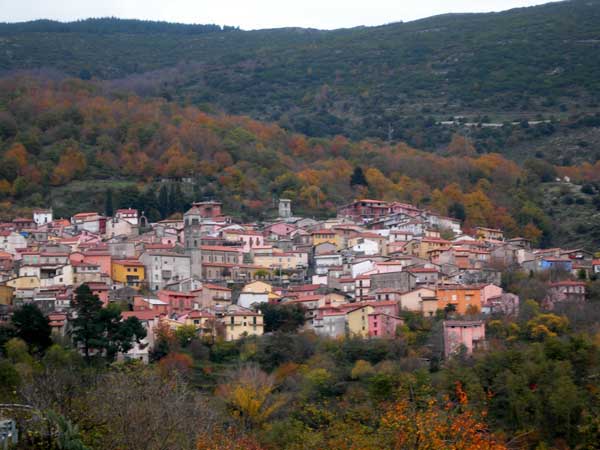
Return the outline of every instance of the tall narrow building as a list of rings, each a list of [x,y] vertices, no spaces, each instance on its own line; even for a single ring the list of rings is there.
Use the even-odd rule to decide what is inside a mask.
[[[201,235],[202,211],[195,205],[193,205],[184,215],[184,239],[185,253],[190,256],[190,272],[191,276],[201,279],[202,275],[202,259],[200,247],[201,243]]]
[[[291,200],[289,199],[285,199],[281,198],[280,200],[279,198],[279,217],[282,218],[289,218],[292,216],[291,207]]]

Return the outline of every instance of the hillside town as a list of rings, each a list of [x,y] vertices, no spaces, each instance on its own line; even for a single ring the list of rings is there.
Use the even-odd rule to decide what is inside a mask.
[[[291,200],[279,199],[278,219],[264,223],[242,223],[224,214],[220,201],[195,202],[181,218],[149,223],[141,210],[118,209],[111,218],[95,212],[80,212],[67,219],[56,219],[51,209],[34,210],[31,217],[22,217],[0,224],[0,320],[8,321],[14,308],[33,302],[48,316],[54,334],[68,337],[74,312],[72,306],[74,290],[85,283],[104,305],[117,302],[123,309],[122,318],[138,317],[148,334],[121,358],[148,361],[156,338],[155,331],[162,323],[173,329],[192,324],[200,337],[220,338],[228,341],[265,333],[261,304],[301,305],[305,314],[304,329],[326,337],[394,338],[403,322],[402,312],[408,311],[430,317],[444,312],[444,357],[465,348],[468,353],[485,346],[485,316],[496,313],[516,316],[522,299],[500,287],[502,275],[506,270],[552,273],[542,305],[550,311],[560,302],[579,303],[586,301],[586,283],[582,280],[600,273],[600,261],[583,249],[534,249],[525,238],[506,238],[502,230],[485,228],[462,230],[460,221],[403,203],[361,199],[340,207],[336,218],[324,220],[293,216]]]

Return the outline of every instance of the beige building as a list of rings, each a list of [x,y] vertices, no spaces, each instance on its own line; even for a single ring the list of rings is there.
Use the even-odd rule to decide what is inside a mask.
[[[264,332],[263,314],[253,311],[249,309],[243,308],[236,305],[231,305],[225,313],[222,319],[225,329],[225,340],[230,341],[237,340],[243,337],[250,336],[261,336]]]
[[[364,306],[364,307],[356,309],[347,313],[346,318],[349,336],[356,336],[360,337],[365,338],[369,336],[369,314],[371,314],[376,310],[371,306]]]
[[[399,306],[400,310],[405,310],[419,312],[423,312],[423,298],[435,298],[435,290],[426,288],[419,288],[404,294],[400,295],[399,300]]]
[[[308,267],[308,254],[301,252],[283,252],[281,253],[274,253],[270,255],[254,255],[254,264],[259,266],[268,267],[273,270],[281,269],[282,270],[294,270],[300,268]]]

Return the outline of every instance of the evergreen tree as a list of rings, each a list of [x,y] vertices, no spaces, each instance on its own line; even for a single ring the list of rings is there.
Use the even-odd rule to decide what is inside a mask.
[[[351,187],[362,186],[368,187],[369,185],[365,176],[363,170],[360,166],[356,166],[354,170],[353,174],[351,175],[350,184]]]
[[[72,335],[74,343],[82,346],[85,357],[89,360],[92,349],[101,349],[103,344],[102,337],[104,326],[100,319],[100,314],[102,310],[102,303],[97,296],[93,294],[89,287],[84,283],[75,290],[74,306],[76,313],[76,318],[72,321],[73,327],[73,333]]]
[[[151,188],[148,188],[141,194],[140,199],[140,210],[144,212],[146,217],[151,222],[155,222],[160,220],[160,213],[157,199],[155,191]]]
[[[51,329],[48,318],[42,312],[35,304],[24,304],[21,308],[16,310],[11,318],[11,322],[14,328],[16,337],[20,338],[24,341],[34,350],[39,351],[43,351],[49,347],[52,343],[51,337]]]
[[[140,194],[139,190],[135,187],[129,187],[123,189],[118,192],[118,207],[125,208],[139,208],[140,202]]]
[[[452,204],[451,204],[449,208],[448,209],[448,214],[452,217],[461,221],[464,221],[466,217],[466,212],[464,206],[460,203],[456,202]]]
[[[169,195],[170,214],[177,212],[184,212],[185,205],[185,201],[181,187],[179,183],[174,183],[171,187]]]
[[[84,284],[75,291],[76,295],[74,306],[78,316],[73,321],[73,341],[82,346],[85,357],[89,362],[93,349],[105,356],[108,361],[113,361],[119,352],[127,352],[133,347],[133,341],[138,341],[146,336],[146,332],[138,318],[132,317],[123,322],[119,307],[113,304],[104,309],[98,297],[94,295],[88,286]]]
[[[108,217],[112,217],[114,212],[113,203],[113,193],[111,189],[106,190],[105,203],[105,215]]]
[[[158,199],[158,209],[160,213],[162,220],[168,217],[170,213],[170,206],[169,195],[168,191],[167,186],[163,184],[160,189]]]

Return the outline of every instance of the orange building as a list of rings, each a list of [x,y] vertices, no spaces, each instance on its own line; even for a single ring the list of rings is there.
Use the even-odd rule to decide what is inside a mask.
[[[477,308],[479,312],[482,306],[481,289],[479,286],[466,286],[454,285],[452,286],[439,286],[436,290],[436,294],[438,301],[438,309],[444,309],[449,304],[455,305],[457,314],[465,314],[469,306]]]

